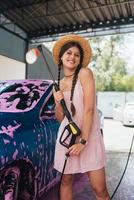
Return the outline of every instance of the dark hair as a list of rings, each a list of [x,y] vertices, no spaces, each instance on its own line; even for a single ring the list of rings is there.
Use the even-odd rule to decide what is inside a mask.
[[[79,44],[80,43],[74,42],[70,42],[66,44],[61,48],[59,55],[58,71],[58,85],[60,88],[60,74],[62,65],[62,61],[61,58],[64,53],[70,48],[73,47],[77,47],[79,49],[80,53],[80,63],[76,69],[73,77],[71,92],[70,98],[71,104],[71,108],[72,116],[74,116],[76,111],[75,108],[75,107],[73,103],[73,96],[76,83],[78,78],[78,74],[82,66],[83,58],[83,50]]]

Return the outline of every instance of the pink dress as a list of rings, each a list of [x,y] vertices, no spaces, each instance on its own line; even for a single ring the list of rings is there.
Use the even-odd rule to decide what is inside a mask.
[[[102,136],[100,132],[100,123],[98,113],[95,105],[94,113],[93,122],[90,134],[87,145],[85,147],[79,156],[70,156],[67,161],[67,163],[64,174],[67,174],[82,173],[94,170],[101,169],[105,164],[105,153],[103,140]],[[73,102],[75,106],[76,110],[76,114],[75,115],[72,119],[79,127],[81,130],[83,115],[83,111],[84,107],[83,102],[83,91],[82,86],[79,79],[78,78],[75,88],[73,98]],[[65,154],[68,150],[68,149],[60,144],[59,141],[60,136],[66,124],[68,124],[68,120],[65,116],[59,128],[56,144],[55,151],[54,168],[60,172],[62,172],[63,166],[65,159]],[[64,98],[67,106],[70,112],[70,91],[65,91],[64,94]]]

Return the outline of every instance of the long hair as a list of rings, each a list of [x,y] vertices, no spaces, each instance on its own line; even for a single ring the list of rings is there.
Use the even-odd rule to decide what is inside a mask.
[[[70,42],[66,44],[61,48],[61,50],[59,56],[58,71],[58,85],[60,88],[60,75],[62,64],[63,66],[61,58],[66,51],[70,48],[73,47],[77,47],[79,49],[80,53],[80,63],[76,69],[74,74],[73,77],[71,91],[70,99],[71,103],[71,108],[72,116],[74,116],[76,112],[75,105],[74,107],[73,100],[73,96],[76,83],[78,78],[78,74],[82,66],[83,58],[83,50],[80,45],[76,42]]]

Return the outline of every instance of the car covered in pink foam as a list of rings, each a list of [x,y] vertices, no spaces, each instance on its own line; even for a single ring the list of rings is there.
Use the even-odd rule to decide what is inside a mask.
[[[56,138],[59,125],[55,117],[54,107],[55,107],[52,91],[53,86],[52,81],[46,80],[19,80],[15,81],[0,81],[0,200],[33,200],[38,198],[52,187],[58,182],[59,178],[59,174],[53,169],[54,151]]]

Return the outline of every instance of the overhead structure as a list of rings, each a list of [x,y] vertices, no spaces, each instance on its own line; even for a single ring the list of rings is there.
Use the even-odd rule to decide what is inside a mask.
[[[51,39],[55,39],[59,35],[71,32],[78,32],[82,34],[88,34],[88,36],[109,34],[125,32],[134,32],[134,0],[9,0],[0,0],[0,27],[10,31],[25,39],[27,38],[32,41],[42,40],[46,41]],[[14,27],[10,24],[14,24],[17,28]]]

